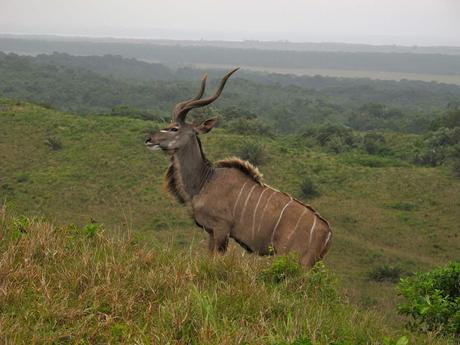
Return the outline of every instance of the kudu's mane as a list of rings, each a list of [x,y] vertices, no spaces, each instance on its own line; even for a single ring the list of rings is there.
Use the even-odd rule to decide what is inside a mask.
[[[245,174],[253,179],[253,180],[263,186],[262,178],[263,176],[258,169],[258,168],[253,165],[249,162],[241,159],[237,157],[231,157],[226,159],[217,161],[215,164],[217,168],[234,168],[239,170]]]
[[[178,180],[176,177],[175,168],[173,163],[171,163],[167,170],[165,175],[164,178],[164,186],[165,190],[175,197],[175,198],[179,203],[183,204],[185,203],[185,199],[183,197],[180,192],[180,188],[178,185]]]

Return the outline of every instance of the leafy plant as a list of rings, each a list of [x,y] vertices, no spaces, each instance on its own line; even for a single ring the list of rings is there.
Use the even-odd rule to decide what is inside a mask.
[[[409,344],[409,340],[407,336],[403,336],[396,340],[395,340],[391,337],[384,337],[383,340],[383,345],[407,345]]]
[[[317,144],[335,153],[339,153],[351,148],[355,143],[356,139],[351,128],[342,125],[332,124],[328,124],[330,123],[312,127],[304,131],[302,135],[305,137],[311,137],[315,140]]]
[[[257,165],[262,165],[267,159],[267,155],[264,146],[256,142],[249,141],[244,143],[240,150],[239,155],[242,159],[250,161],[252,164]]]
[[[315,184],[311,178],[309,177],[304,177],[300,185],[300,192],[301,198],[307,199],[318,196],[320,194]]]
[[[94,222],[84,226],[82,229],[83,233],[89,238],[92,238],[102,231],[102,225]]]
[[[14,217],[12,221],[12,228],[14,236],[14,237],[18,237],[22,234],[27,233],[27,229],[30,225],[32,221],[28,218],[24,216],[20,216],[18,217]]]
[[[399,281],[400,278],[403,273],[403,270],[398,266],[394,266],[385,264],[382,266],[376,267],[368,273],[368,278],[375,281],[380,282],[394,282],[392,283]]]
[[[460,335],[460,262],[452,262],[447,265],[426,273],[418,273],[413,278],[402,279],[398,286],[398,290],[401,295],[405,297],[406,302],[398,306],[398,312],[411,318],[409,326],[414,329],[418,329],[424,331],[437,331],[443,334],[453,334]]]
[[[385,137],[381,134],[372,132],[364,135],[363,140],[363,146],[365,151],[370,154],[376,155],[385,154],[389,152],[388,148],[386,146],[386,142]]]
[[[260,277],[263,281],[270,282],[279,283],[289,278],[298,277],[302,272],[302,268],[300,265],[296,256],[292,254],[288,255],[281,255],[275,258],[271,266],[261,271]]]
[[[46,139],[45,143],[51,151],[57,151],[62,149],[62,144],[60,140],[58,138],[54,137],[50,137]]]
[[[228,129],[231,132],[239,134],[245,134],[256,135],[254,134],[262,135],[270,137],[274,137],[274,131],[273,127],[265,122],[258,119],[246,118],[236,118],[224,124],[224,128]]]

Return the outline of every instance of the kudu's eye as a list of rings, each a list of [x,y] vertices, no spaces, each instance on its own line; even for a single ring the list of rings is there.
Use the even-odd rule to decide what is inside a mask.
[[[177,132],[178,130],[178,128],[174,127],[169,129],[171,130],[169,131]]]

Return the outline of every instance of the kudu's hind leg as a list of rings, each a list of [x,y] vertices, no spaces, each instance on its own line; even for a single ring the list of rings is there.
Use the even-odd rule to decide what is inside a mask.
[[[308,269],[312,268],[315,264],[317,260],[316,256],[314,252],[315,251],[307,250],[307,252],[302,256],[300,260],[300,264],[304,267]]]
[[[331,233],[329,228],[321,228],[316,230],[312,239],[311,239],[309,248],[305,251],[300,260],[301,265],[309,269],[315,265],[317,261],[322,260],[327,252],[330,246],[330,241]]]

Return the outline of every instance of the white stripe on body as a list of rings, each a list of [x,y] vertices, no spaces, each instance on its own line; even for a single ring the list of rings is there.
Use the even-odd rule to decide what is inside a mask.
[[[254,239],[255,222],[257,210],[263,195],[267,190],[269,190],[268,188],[264,188],[264,189],[261,193],[258,200],[253,214],[252,231],[252,239]]]
[[[306,208],[304,208],[304,209],[300,216],[299,217],[294,229],[291,232],[287,237],[287,241],[289,241],[291,237],[296,231],[298,227],[303,216],[304,216],[308,209]]]
[[[309,244],[308,248],[312,247],[311,246],[312,239],[314,230],[316,225],[317,220],[317,216],[318,215],[314,214],[314,220],[312,226],[310,230]]]
[[[325,242],[323,246],[320,254],[322,254],[322,253],[326,247],[326,246],[330,239],[332,233],[330,230],[329,232]]]
[[[242,212],[241,211],[240,221],[240,223],[243,219],[247,205],[248,202],[250,197],[251,197],[252,193],[257,185],[258,184],[254,184],[254,186],[253,186],[248,194],[248,195],[244,204]]]
[[[278,226],[287,207],[293,202],[293,198],[291,196],[290,199],[283,208],[281,212],[280,213],[279,217],[272,233],[271,240],[271,244],[273,245],[274,236]]]
[[[236,208],[240,199],[241,196],[244,188],[249,181],[246,181],[243,185],[239,193],[233,209],[233,214],[232,212],[233,217],[235,216]]]
[[[266,203],[263,209],[260,219],[258,228],[257,233],[259,232],[261,227],[264,215],[267,207],[271,199],[276,193],[276,191],[272,189],[273,191],[273,193],[267,198]]]

